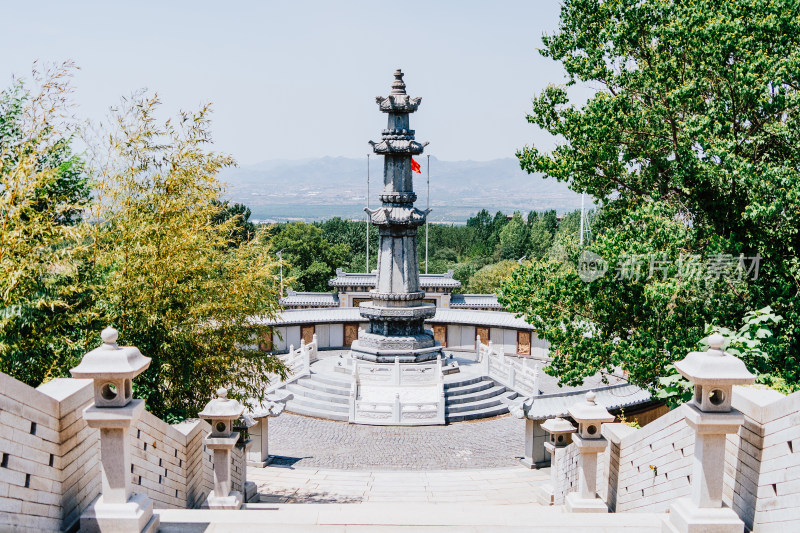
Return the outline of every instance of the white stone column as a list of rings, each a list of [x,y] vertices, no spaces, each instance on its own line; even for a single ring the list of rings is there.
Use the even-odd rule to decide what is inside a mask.
[[[577,447],[580,454],[579,459],[579,473],[578,492],[572,492],[566,496],[566,507],[569,512],[593,512],[608,513],[607,504],[597,497],[596,491],[597,473],[597,455],[606,448],[607,442],[605,438],[595,439],[585,439],[577,435],[573,435],[573,444]]]
[[[205,447],[213,452],[214,477],[214,488],[201,507],[211,509],[240,509],[243,503],[243,496],[241,492],[232,490],[231,461],[231,454],[239,439],[240,433],[232,431],[232,423],[242,415],[244,407],[235,400],[227,398],[227,390],[221,387],[217,392],[217,397],[209,402],[202,412],[198,413],[198,417],[211,421],[211,432],[204,440]]]
[[[682,360],[675,363],[675,368],[694,385],[693,399],[682,407],[687,425],[695,431],[695,442],[692,466],[690,497],[677,499],[671,506],[669,515],[663,520],[663,533],[743,533],[744,523],[733,510],[723,505],[722,498],[726,434],[737,433],[745,417],[731,406],[732,389],[734,385],[754,383],[755,376],[749,372],[742,361],[723,351],[724,339],[720,334],[711,334],[707,340],[709,347],[706,352],[691,352]]]
[[[608,443],[601,433],[602,424],[612,422],[615,418],[601,405],[595,401],[596,395],[592,390],[586,394],[586,401],[578,403],[569,408],[569,414],[578,424],[578,433],[573,435],[572,441],[579,453],[579,476],[578,491],[567,494],[565,503],[568,512],[596,513],[607,513],[608,509],[605,503],[596,495],[597,473],[597,455],[605,449]]]
[[[544,443],[543,448],[551,455],[550,468],[550,483],[542,485],[539,489],[537,495],[537,500],[544,505],[555,505],[555,489],[558,485],[560,473],[559,467],[563,448],[571,443],[571,435],[575,430],[571,423],[559,417],[556,418],[549,419],[541,425],[542,430],[548,432],[550,436],[548,441]]]
[[[269,415],[254,417],[256,424],[248,429],[250,435],[251,445],[247,450],[247,466],[258,467],[262,468],[267,466],[271,461],[269,454],[268,436],[269,422]]]
[[[547,434],[542,425],[540,420],[532,420],[526,417],[525,424],[525,438],[524,457],[519,461],[525,466],[532,469],[546,466],[547,459],[545,453],[545,447],[547,444]]]
[[[153,502],[144,494],[132,494],[130,477],[131,465],[128,431],[132,424],[139,419],[145,408],[145,401],[132,398],[131,380],[149,367],[150,359],[143,356],[136,347],[121,347],[116,344],[118,333],[114,328],[106,328],[101,334],[104,345],[86,354],[79,365],[71,370],[73,377],[94,379],[95,402],[84,410],[83,416],[89,427],[100,430],[101,493],[80,516],[80,528],[81,532],[146,533],[157,531],[159,524],[159,516],[153,513]]]

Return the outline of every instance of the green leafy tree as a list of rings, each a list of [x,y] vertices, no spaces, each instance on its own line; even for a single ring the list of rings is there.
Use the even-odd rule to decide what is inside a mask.
[[[335,269],[345,263],[350,252],[349,244],[343,242],[336,244],[332,244],[326,240],[322,229],[318,226],[301,222],[292,222],[278,226],[273,226],[268,235],[273,250],[278,251],[283,250],[283,257],[285,262],[290,268],[287,282],[293,284],[295,289],[303,291],[329,291],[328,281],[335,275]]]
[[[477,271],[470,279],[466,292],[477,294],[488,294],[497,292],[503,281],[508,280],[519,265],[517,261],[509,260],[505,260],[485,266]]]
[[[529,229],[519,212],[516,212],[508,223],[500,230],[499,239],[500,255],[501,259],[519,259],[527,254],[529,247]]]
[[[542,259],[553,244],[553,235],[549,229],[548,224],[542,219],[536,219],[531,226],[529,240],[530,244],[528,257],[531,259]]]
[[[518,276],[507,290],[508,306],[531,317],[541,317],[540,334],[552,342],[557,359],[551,368],[569,381],[618,364],[627,370],[637,383],[653,387],[669,363],[685,355],[704,334],[703,324],[738,324],[746,312],[771,306],[784,319],[774,327],[776,341],[769,346],[769,371],[794,384],[800,377],[800,316],[797,308],[800,268],[797,253],[800,242],[800,94],[800,23],[793,2],[751,0],[674,2],[659,0],[575,0],[563,3],[558,33],[544,37],[543,55],[561,62],[568,74],[568,84],[591,84],[601,88],[580,106],[571,103],[565,87],[549,86],[535,99],[529,121],[564,140],[550,153],[531,145],[517,153],[524,169],[570,183],[573,190],[590,194],[603,208],[595,229],[602,234],[589,248],[613,265],[622,256],[664,254],[671,260],[696,254],[705,262],[719,254],[763,258],[758,278],[746,282],[690,282],[687,278],[609,285],[606,278],[585,285],[569,268],[538,264]],[[559,333],[558,324],[572,324]]]

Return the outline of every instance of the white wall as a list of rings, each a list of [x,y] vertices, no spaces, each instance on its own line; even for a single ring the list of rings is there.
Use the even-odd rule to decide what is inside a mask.
[[[315,333],[317,336],[318,348],[326,348],[330,346],[330,324],[317,324],[315,328]]]
[[[286,344],[289,346],[293,346],[297,349],[300,345],[301,339],[301,326],[287,326],[287,329],[285,337]]]
[[[504,345],[505,353],[510,353],[515,354],[517,351],[517,330],[509,329],[503,329],[504,341]]]
[[[343,342],[344,324],[330,324],[329,338],[330,336],[329,345],[331,347],[339,347],[343,346]]]
[[[286,341],[286,337],[287,327],[284,326],[280,327],[275,327],[273,334],[273,347],[275,351],[280,352],[284,352],[288,350],[288,345]]]

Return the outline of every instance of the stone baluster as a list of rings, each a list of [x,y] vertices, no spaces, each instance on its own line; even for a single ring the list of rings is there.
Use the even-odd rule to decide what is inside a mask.
[[[393,422],[399,424],[401,420],[402,414],[401,410],[402,406],[399,393],[395,393],[392,410],[393,414]]]
[[[723,506],[722,499],[726,434],[736,433],[744,421],[743,415],[731,407],[732,389],[734,385],[752,384],[755,379],[741,360],[723,351],[724,338],[718,334],[712,334],[708,339],[709,348],[707,352],[693,352],[675,364],[676,370],[694,384],[694,399],[680,407],[685,413],[687,425],[695,432],[695,442],[692,466],[690,497],[677,499],[671,506],[669,515],[663,521],[663,532],[682,533],[712,531],[716,533],[742,533],[745,525],[733,510]]]
[[[198,416],[211,422],[211,432],[204,440],[204,445],[213,452],[214,478],[214,488],[201,507],[211,509],[238,509],[242,507],[243,497],[241,492],[232,490],[231,463],[231,453],[238,441],[240,434],[232,430],[232,423],[242,415],[244,408],[240,403],[233,399],[227,398],[227,390],[221,387],[217,392],[217,397],[209,402]]]
[[[398,387],[401,383],[401,371],[399,357],[395,357],[395,358],[392,370],[392,384]]]
[[[103,330],[101,334],[103,345],[86,354],[79,365],[71,370],[73,378],[93,378],[95,402],[84,410],[83,416],[89,427],[100,429],[101,493],[80,516],[80,530],[87,532],[111,531],[126,533],[152,532],[158,529],[159,517],[153,513],[153,502],[144,494],[132,494],[130,477],[131,463],[128,439],[129,428],[143,413],[145,406],[144,400],[132,398],[132,380],[149,367],[151,359],[143,356],[136,347],[121,347],[117,345],[118,332],[110,327]]]
[[[607,447],[607,441],[601,434],[602,423],[611,422],[616,418],[602,406],[595,402],[596,394],[590,390],[586,395],[586,401],[577,404],[568,409],[569,414],[578,425],[578,432],[573,437],[573,443],[577,448],[580,454],[579,461],[579,491],[568,494],[566,498],[566,507],[569,512],[584,512],[607,513],[608,509],[605,503],[596,496],[597,468],[597,456]]]
[[[537,498],[540,503],[544,505],[554,505],[555,501],[555,489],[558,485],[560,464],[559,459],[563,452],[561,450],[572,442],[571,435],[577,430],[570,422],[559,417],[546,420],[540,427],[549,434],[549,440],[544,443],[544,449],[551,455],[550,468],[550,483],[541,486],[537,494]]]

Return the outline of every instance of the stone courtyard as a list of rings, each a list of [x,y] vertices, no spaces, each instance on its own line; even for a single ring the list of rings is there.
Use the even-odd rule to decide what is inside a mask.
[[[465,422],[443,426],[398,427],[357,425],[285,413],[269,422],[270,453],[275,456],[273,464],[304,469],[315,468],[350,470],[440,470],[497,468],[517,466],[523,453],[525,421],[508,415],[478,422]]]

